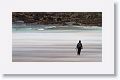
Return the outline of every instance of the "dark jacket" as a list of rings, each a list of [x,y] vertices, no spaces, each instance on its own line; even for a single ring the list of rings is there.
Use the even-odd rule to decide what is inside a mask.
[[[81,42],[80,40],[76,47],[78,49],[83,49],[83,47]]]

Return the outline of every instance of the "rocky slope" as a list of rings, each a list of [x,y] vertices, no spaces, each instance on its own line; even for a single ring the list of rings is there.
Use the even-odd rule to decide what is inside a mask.
[[[82,25],[89,26],[102,26],[102,12],[13,12],[12,15],[12,22],[15,23],[21,22],[23,23],[38,24],[42,24],[47,25],[52,24],[52,25],[56,24],[61,25],[79,25],[84,26]]]

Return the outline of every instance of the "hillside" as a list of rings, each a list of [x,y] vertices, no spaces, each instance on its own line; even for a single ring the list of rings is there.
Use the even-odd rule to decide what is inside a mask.
[[[21,21],[22,22],[28,24],[40,24],[47,25],[52,24],[52,25],[56,24],[63,25],[71,25],[69,24],[73,25],[77,25],[84,26],[82,25],[89,26],[102,26],[102,12],[13,12],[12,15],[12,21],[13,23],[17,23]]]

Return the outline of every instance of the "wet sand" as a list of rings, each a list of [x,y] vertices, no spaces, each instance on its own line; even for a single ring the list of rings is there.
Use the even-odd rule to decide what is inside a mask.
[[[12,38],[13,36],[13,40],[12,59],[13,62],[101,62],[102,60],[102,43],[101,38],[102,40],[102,36],[101,32],[87,32],[65,33],[57,32],[59,33],[51,33],[47,32],[43,33],[20,33],[14,32]],[[76,45],[78,42],[78,40],[82,40],[83,48],[81,52],[81,56],[77,55],[76,48],[75,50]]]

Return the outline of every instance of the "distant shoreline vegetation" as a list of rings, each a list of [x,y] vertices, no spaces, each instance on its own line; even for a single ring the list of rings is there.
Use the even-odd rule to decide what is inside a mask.
[[[69,25],[84,26],[97,26],[102,27],[102,12],[12,12],[12,23],[15,24],[34,24],[49,25],[57,25],[64,26]]]

